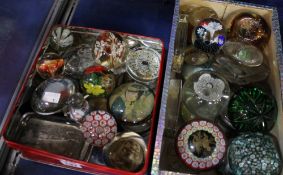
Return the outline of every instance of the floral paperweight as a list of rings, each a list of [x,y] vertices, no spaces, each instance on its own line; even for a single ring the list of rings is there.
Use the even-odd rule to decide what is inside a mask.
[[[191,122],[187,124],[182,128],[180,130],[176,142],[177,151],[180,158],[190,169],[197,170],[206,170],[211,169],[215,167],[220,163],[224,156],[226,151],[226,142],[223,134],[217,126],[208,121],[204,120],[197,120]]]
[[[112,140],[113,140],[116,135],[117,131],[117,125],[115,120],[113,116],[112,115],[105,111],[97,110],[99,111],[93,111],[83,119],[81,129],[87,142],[97,147],[102,147],[108,143]]]
[[[43,79],[47,79],[59,75],[63,72],[64,66],[64,59],[57,54],[52,52],[48,52],[50,53],[44,53],[40,60],[37,62],[36,67],[37,72]]]
[[[126,65],[127,73],[136,81],[142,83],[146,83],[151,82],[156,80],[158,76],[160,64],[161,55],[156,51],[152,49],[143,47],[138,48],[133,50],[130,50],[127,56],[127,60]]]
[[[97,38],[95,45],[93,50],[97,65],[98,64],[106,67],[109,69],[115,69],[120,67],[124,65],[126,60],[125,56],[127,49],[126,43],[124,42],[122,37],[117,33],[109,32],[102,32]]]
[[[75,85],[72,80],[65,78],[51,78],[42,82],[34,91],[32,95],[31,102],[31,106],[33,110],[37,113],[41,115],[48,115],[60,112],[65,105],[66,107],[69,97],[76,93],[76,89]]]
[[[236,130],[244,132],[249,131],[270,131],[274,125],[276,121],[277,115],[277,106],[275,98],[271,95],[259,88],[255,87],[249,88],[243,88],[238,91],[231,99],[229,103],[228,110],[228,117],[231,123]]]
[[[109,99],[109,107],[112,113],[117,120],[123,124],[137,124],[137,123],[146,121],[150,116],[153,109],[154,103],[154,95],[152,91],[146,86],[142,84],[136,83],[125,83],[127,84],[123,84],[114,90],[112,94]]]
[[[182,100],[187,109],[193,114],[199,117],[212,119],[218,115],[219,115],[222,110],[226,107],[230,98],[230,90],[229,85],[224,78],[212,71],[200,71],[191,75],[185,82],[182,92]]]
[[[121,133],[116,136],[112,142],[104,147],[103,151],[104,159],[106,163],[108,166],[133,172],[138,171],[142,168],[145,162],[145,158],[147,150],[146,145],[142,137],[139,135],[133,132],[124,132],[126,133]]]
[[[211,53],[216,53],[224,44],[226,40],[226,34],[224,26],[218,19],[210,18],[209,18],[202,20],[194,29],[194,30],[192,34],[192,42],[195,47],[204,51],[204,52]]]
[[[279,175],[281,171],[282,166],[282,162],[279,151],[276,144],[273,139],[270,135],[266,135],[259,133],[247,133],[234,138],[228,148],[228,158],[229,166],[231,169],[233,174],[238,175],[268,175],[266,174],[273,175]]]
[[[113,90],[115,86],[115,78],[113,74],[104,67],[102,66],[93,66],[86,69],[85,68],[83,79],[82,77],[81,84],[82,88],[85,92],[87,94],[94,96],[108,96]]]
[[[56,50],[60,50],[65,49],[70,46],[74,43],[74,37],[72,33],[69,29],[61,27],[56,27],[52,32],[50,40],[51,47],[52,47]]]

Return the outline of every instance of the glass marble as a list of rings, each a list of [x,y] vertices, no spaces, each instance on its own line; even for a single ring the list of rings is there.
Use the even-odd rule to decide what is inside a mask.
[[[85,115],[89,112],[90,107],[88,101],[86,101],[81,93],[75,93],[74,95],[70,96],[67,103],[68,105],[68,114],[71,119],[78,122],[82,120]]]
[[[281,171],[282,165],[282,161],[280,157],[280,153],[276,146],[274,139],[269,135],[265,135],[261,133],[247,133],[234,138],[228,148],[228,159],[229,165],[232,171],[232,174],[237,175],[268,175],[266,174],[273,175],[279,175]]]
[[[217,53],[219,49],[223,46],[226,40],[226,34],[224,26],[219,20],[212,18],[209,18],[202,20],[194,29],[192,33],[192,42],[195,47],[205,52],[210,53]]]
[[[109,166],[115,168],[133,172],[136,172],[143,168],[145,161],[147,149],[146,150],[146,145],[144,141],[141,136],[133,132],[124,132],[126,133],[121,133],[115,137],[115,139],[109,144],[104,147],[103,152],[105,163]]]
[[[56,50],[60,50],[65,49],[70,46],[74,43],[74,37],[71,31],[71,30],[68,29],[63,27],[57,27],[55,28],[54,28],[51,34],[50,41],[51,47]]]
[[[127,48],[126,46],[126,42],[124,42],[122,37],[117,33],[109,32],[102,32],[97,38],[93,51],[95,59],[97,64],[104,66],[113,71],[118,68],[124,65],[125,65],[126,59],[125,55],[126,55]]]
[[[258,66],[252,67],[246,66],[237,62],[236,62],[228,56],[219,54],[215,56],[215,61],[212,65],[212,69],[221,74],[228,82],[240,85],[245,85],[265,80],[268,76],[270,72],[269,67],[264,64],[262,64]]]
[[[114,90],[112,94],[109,99],[109,107],[112,113],[117,120],[123,123],[135,124],[143,121],[150,117],[154,104],[154,95],[152,91],[146,86],[142,84],[136,83],[125,83],[127,84],[123,84]]]
[[[217,19],[218,17],[217,13],[212,9],[207,7],[197,7],[193,9],[192,9],[189,14],[188,17],[189,17],[188,20],[191,25],[195,27],[196,25],[197,27],[199,23],[203,20],[207,18],[212,18]]]
[[[241,13],[234,17],[231,28],[231,38],[233,38],[237,40],[259,45],[266,44],[268,41],[270,37],[270,32],[271,34],[270,28],[264,19],[259,15],[255,13]]]
[[[61,74],[63,72],[64,66],[64,59],[57,54],[52,52],[48,52],[50,53],[44,53],[40,59],[37,63],[36,66],[36,70],[39,75],[44,79],[48,79],[49,78],[54,77]]]
[[[211,169],[218,165],[223,158],[225,154],[226,150],[226,142],[223,134],[217,126],[208,121],[204,120],[196,120],[190,122],[180,129],[179,133],[176,140],[176,144],[177,152],[180,158],[190,169],[197,170],[206,170]]]
[[[77,47],[68,49],[63,56],[67,61],[66,61],[64,69],[64,74],[78,79],[82,77],[83,75],[84,70],[89,67],[95,65],[95,60],[92,56],[92,47],[89,45],[83,44]]]
[[[88,68],[84,71],[84,75],[81,81],[81,86],[85,93],[93,96],[102,97],[109,96],[115,87],[115,78],[113,74],[104,67],[102,66],[93,66]]]
[[[236,130],[244,132],[249,131],[270,131],[274,125],[277,117],[277,106],[275,98],[270,94],[259,88],[255,87],[248,88],[243,88],[238,91],[231,99],[228,106],[228,117],[231,123]]]
[[[60,112],[61,111],[63,107],[65,107],[68,100],[70,96],[71,96],[76,93],[76,89],[75,85],[72,80],[65,78],[51,78],[42,82],[34,91],[31,98],[31,106],[33,110],[37,113],[41,115],[49,115]]]
[[[107,112],[100,110],[96,110],[98,111],[93,111],[84,118],[81,122],[82,124],[80,128],[83,133],[86,140],[86,141],[94,146],[98,147],[102,147],[109,143],[113,140],[117,133],[117,124],[113,116]]]
[[[222,49],[225,55],[229,56],[240,64],[251,67],[255,67],[261,65],[263,62],[264,56],[263,58],[263,53],[259,49],[252,45],[243,43],[241,42],[232,42],[228,41],[230,42],[226,42]]]
[[[138,82],[145,83],[154,81],[157,79],[159,71],[161,55],[153,49],[142,47],[132,50],[130,50],[127,56],[126,68],[127,72],[132,78]]]
[[[221,113],[222,111],[227,105],[229,101],[230,97],[230,90],[229,85],[226,80],[214,72],[212,71],[200,71],[193,74],[185,81],[182,92],[182,100],[184,104],[191,113],[199,117],[212,119]]]

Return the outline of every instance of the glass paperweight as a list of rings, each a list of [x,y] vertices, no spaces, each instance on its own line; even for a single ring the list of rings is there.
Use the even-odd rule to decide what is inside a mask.
[[[228,106],[228,117],[231,123],[236,130],[244,132],[249,131],[267,131],[271,130],[275,123],[277,116],[277,107],[275,98],[270,94],[256,87],[249,88],[243,88],[238,91],[231,99]]]
[[[64,74],[67,75],[71,76],[78,79],[82,77],[84,70],[89,67],[95,65],[95,60],[92,56],[92,47],[86,44],[83,44],[75,48],[71,48],[65,52],[66,53],[62,56],[66,59],[67,59],[64,69]]]
[[[227,105],[230,98],[230,90],[229,85],[224,78],[212,71],[200,71],[193,74],[185,81],[182,92],[182,100],[184,104],[191,113],[199,117],[212,119],[221,113],[222,111]]]
[[[146,145],[142,137],[139,135],[133,132],[124,132],[126,133],[121,133],[115,137],[113,141],[109,144],[105,146],[103,150],[103,154],[106,165],[110,166],[111,167],[128,171],[134,172],[138,171],[144,166],[147,149],[146,150]]]
[[[241,42],[226,42],[222,49],[225,55],[229,56],[239,63],[239,64],[243,64],[245,66],[253,67],[261,65],[263,61],[263,53],[259,49],[252,45],[243,43]]]
[[[95,45],[93,50],[97,65],[98,64],[106,67],[109,69],[115,69],[120,67],[124,65],[126,60],[125,56],[127,49],[126,44],[123,40],[123,39],[118,33],[106,32],[102,32],[97,38]]]
[[[66,106],[66,102],[68,101],[69,97],[76,93],[76,89],[75,84],[70,79],[64,78],[51,78],[42,82],[34,91],[32,95],[31,102],[31,106],[33,110],[37,113],[41,115],[48,115],[56,113],[61,112],[62,108]]]
[[[218,165],[223,158],[225,154],[226,150],[226,142],[223,134],[217,126],[208,121],[204,120],[196,120],[198,121],[193,121],[189,123],[180,129],[178,136],[176,140],[176,144],[177,152],[180,158],[190,169],[197,170],[206,170],[211,169]]]
[[[151,82],[156,80],[158,76],[160,64],[161,55],[153,49],[142,47],[132,50],[130,50],[127,56],[126,68],[127,72],[134,80],[138,82],[143,83]]]
[[[279,175],[281,171],[282,166],[282,162],[279,151],[276,146],[276,144],[272,137],[272,136],[259,133],[247,133],[234,138],[228,148],[228,160],[230,168],[233,174],[240,175],[268,175],[266,174],[275,175]]]
[[[268,76],[270,72],[269,67],[264,64],[262,64],[258,66],[252,67],[246,66],[237,62],[236,62],[230,57],[226,55],[216,55],[215,57],[215,61],[212,65],[213,70],[214,70],[220,74],[228,81],[235,84],[241,85],[245,85],[265,80]]]
[[[82,121],[81,129],[87,142],[97,147],[102,147],[107,144],[112,140],[113,140],[117,133],[117,125],[115,120],[113,116],[107,112],[106,111],[98,110],[99,111],[94,111],[87,115]]]
[[[82,119],[89,111],[90,107],[88,101],[85,100],[82,94],[78,93],[73,94],[75,95],[70,96],[67,103],[68,103],[68,114],[71,119],[78,122],[82,120]]]
[[[40,59],[37,63],[36,66],[36,70],[39,75],[44,79],[49,79],[47,78],[53,77],[59,75],[63,72],[64,66],[64,59],[57,54],[55,53],[50,52],[48,53],[44,53]]]
[[[212,9],[207,7],[197,7],[193,9],[192,8],[192,12],[191,10],[188,16],[189,17],[188,20],[191,25],[195,27],[196,25],[197,27],[199,23],[203,20],[207,18],[212,18],[217,19],[218,17],[217,13]]]
[[[185,51],[184,55],[184,59],[185,63],[190,65],[197,66],[207,63],[209,60],[209,54],[200,50],[196,48],[191,46],[192,47],[188,47]]]
[[[111,93],[115,86],[115,78],[113,74],[111,72],[107,71],[105,67],[101,66],[93,66],[88,68],[84,71],[84,75],[81,81],[81,86],[85,93],[94,96],[98,96],[103,97],[107,96]]]
[[[236,39],[237,40],[247,42],[253,44],[257,44],[259,45],[267,43],[270,37],[270,32],[271,34],[270,28],[266,22],[262,17],[257,14],[253,13],[242,13],[236,16],[235,16],[232,22],[231,31],[231,37]]]
[[[68,47],[72,45],[74,41],[74,37],[72,33],[69,29],[65,29],[62,27],[58,27],[54,28],[51,34],[50,43],[52,48],[54,48],[56,50],[66,49]]]
[[[142,84],[136,83],[125,83],[127,84],[123,84],[114,90],[112,94],[109,99],[109,107],[112,113],[117,120],[125,124],[134,124],[145,121],[145,120],[151,116],[151,113],[153,109],[154,103],[154,95],[152,91],[146,86]]]
[[[226,35],[224,26],[219,20],[212,18],[208,18],[203,20],[194,28],[192,35],[192,42],[195,47],[205,52],[210,53],[216,53],[224,44],[226,40]]]

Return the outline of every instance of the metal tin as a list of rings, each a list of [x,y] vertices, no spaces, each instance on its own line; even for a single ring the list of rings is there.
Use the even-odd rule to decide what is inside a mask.
[[[127,56],[126,68],[127,72],[132,78],[138,82],[144,83],[151,82],[156,80],[158,76],[160,66],[160,62],[161,56],[158,52],[152,49],[144,47],[141,47],[136,49],[130,50]]]
[[[49,115],[61,112],[62,108],[68,103],[66,103],[68,99],[71,95],[75,94],[76,90],[75,84],[70,79],[64,78],[52,78],[44,81],[35,89],[32,95],[31,102],[31,106],[33,110],[37,113],[41,115]]]
[[[19,143],[56,154],[61,155],[80,160],[88,160],[92,149],[91,145],[86,142],[83,136],[83,134],[80,130],[77,124],[67,119],[62,118],[61,116],[57,116],[53,115],[47,118],[45,116],[44,118],[34,113],[25,113],[22,118],[21,124],[18,128],[16,138]]]
[[[108,166],[116,168],[134,172],[138,171],[142,168],[145,161],[146,151],[147,153],[146,145],[144,141],[141,136],[133,132],[124,132],[126,133],[121,133],[115,137],[113,141],[109,144],[104,147],[103,152],[105,162]]]
[[[189,123],[182,128],[181,128],[176,142],[177,150],[179,156],[184,163],[190,168],[194,170],[207,170],[212,168],[218,165],[223,158],[225,154],[226,150],[226,142],[223,134],[218,127],[214,125],[210,122],[205,120],[201,120],[199,121],[193,121]]]
[[[117,125],[115,120],[113,116],[107,112],[105,111],[97,110],[99,111],[94,111],[92,112],[83,119],[81,129],[83,132],[87,142],[97,147],[102,147],[111,141],[116,136],[117,130]]]

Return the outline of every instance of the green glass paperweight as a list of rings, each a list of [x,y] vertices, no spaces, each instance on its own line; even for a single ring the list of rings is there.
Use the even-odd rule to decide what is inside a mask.
[[[241,132],[252,131],[267,131],[271,130],[276,120],[277,116],[277,107],[276,102],[273,96],[262,90],[256,87],[250,88],[243,88],[236,93],[232,98],[229,103],[228,108],[228,117],[231,123],[235,129]]]

